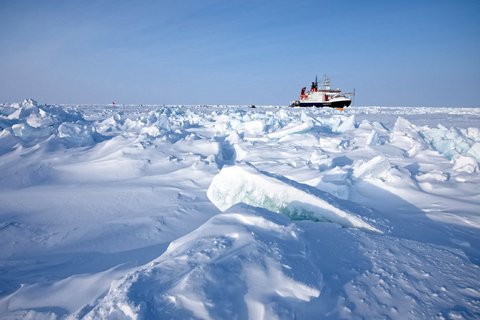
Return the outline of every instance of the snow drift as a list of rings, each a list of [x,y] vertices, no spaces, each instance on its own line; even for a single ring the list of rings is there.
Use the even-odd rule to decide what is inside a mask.
[[[235,206],[225,213],[214,217],[193,232],[171,243],[166,252],[158,258],[112,285],[107,295],[91,310],[81,310],[77,315],[86,319],[111,318],[149,319],[154,318],[183,319],[187,318],[210,319],[244,318],[259,319],[293,318],[297,309],[302,308],[302,304],[320,296],[322,281],[322,276],[318,268],[311,263],[304,243],[298,237],[298,230],[288,219],[243,206]],[[306,284],[305,274],[310,275]]]

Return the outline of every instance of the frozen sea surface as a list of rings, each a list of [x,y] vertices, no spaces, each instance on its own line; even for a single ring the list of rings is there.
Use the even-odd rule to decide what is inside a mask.
[[[480,191],[480,108],[421,108],[353,107],[344,111],[263,106],[253,109],[246,106],[51,106],[29,101],[0,105],[0,319],[371,319],[476,319],[480,317]]]

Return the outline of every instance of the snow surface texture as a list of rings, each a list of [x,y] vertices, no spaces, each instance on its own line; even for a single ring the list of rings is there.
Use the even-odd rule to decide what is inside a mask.
[[[480,317],[480,194],[478,190],[480,183],[480,108],[452,108],[448,109],[364,107],[351,108],[341,112],[335,110],[229,106],[49,106],[30,100],[0,107],[0,318],[5,319],[236,319],[475,319]]]

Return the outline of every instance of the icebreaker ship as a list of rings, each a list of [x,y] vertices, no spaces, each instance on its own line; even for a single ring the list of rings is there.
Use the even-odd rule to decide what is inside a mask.
[[[312,82],[310,90],[306,92],[306,87],[302,87],[300,95],[300,99],[292,102],[290,106],[295,107],[328,107],[340,109],[350,106],[350,105],[355,94],[355,90],[353,93],[344,93],[339,89],[332,89],[330,86],[330,80],[328,76],[324,75],[323,83],[322,88],[318,89],[318,82],[316,77],[314,82]]]

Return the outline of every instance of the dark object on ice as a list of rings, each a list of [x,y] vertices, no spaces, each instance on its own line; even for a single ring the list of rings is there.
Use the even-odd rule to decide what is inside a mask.
[[[255,105],[251,105],[250,108],[256,108],[256,106]]]

